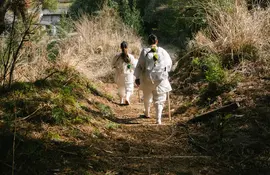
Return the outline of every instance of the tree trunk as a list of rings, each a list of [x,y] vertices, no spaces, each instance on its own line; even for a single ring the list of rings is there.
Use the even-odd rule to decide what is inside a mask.
[[[186,123],[192,123],[201,122],[209,120],[214,117],[219,113],[228,113],[232,112],[241,106],[239,104],[237,101],[236,103],[232,103],[228,105],[223,106],[219,108],[206,113],[202,114],[191,119]]]

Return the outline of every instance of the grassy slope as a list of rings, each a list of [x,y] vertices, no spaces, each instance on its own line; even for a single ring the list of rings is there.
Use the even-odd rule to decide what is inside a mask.
[[[195,37],[195,44],[200,45],[180,59],[176,71],[172,78],[174,86],[174,95],[173,102],[175,110],[174,116],[178,118],[182,118],[181,124],[195,116],[220,107],[229,103],[236,102],[240,102],[240,108],[235,111],[230,111],[224,114],[216,114],[214,118],[206,122],[183,125],[188,129],[192,144],[196,149],[209,155],[214,156],[219,167],[227,174],[268,174],[269,170],[269,162],[268,160],[270,147],[269,142],[270,89],[269,75],[269,58],[268,53],[264,49],[269,47],[269,19],[269,9],[262,10],[248,11],[245,6],[231,6],[232,11],[220,10],[223,8],[210,3],[210,15],[208,16],[209,28],[205,31],[199,32]],[[214,54],[222,61],[222,68],[226,71],[225,76],[215,77],[221,73],[220,69],[217,64],[212,70],[211,66],[215,63]],[[197,70],[196,63],[196,58],[203,62]],[[211,35],[204,35],[208,30],[212,32]],[[215,80],[214,87],[212,82],[208,80]],[[199,49],[198,53],[195,49]]]
[[[196,74],[189,73],[185,74],[184,70],[173,76],[174,88],[174,94],[172,101],[174,112],[173,116],[179,120],[179,122],[185,126],[189,132],[191,144],[197,150],[204,154],[214,156],[217,163],[216,167],[219,167],[226,174],[264,174],[269,172],[269,162],[266,160],[269,155],[270,146],[269,143],[270,124],[269,126],[270,102],[270,90],[269,73],[260,74],[242,74],[242,78],[238,80],[235,86],[219,93],[212,96],[214,92],[205,100],[203,91],[207,83],[196,80]],[[235,111],[230,111],[224,114],[216,114],[216,117],[205,122],[192,124],[186,124],[186,121],[198,115],[220,107],[233,102],[239,102],[240,108]],[[254,63],[249,63],[245,66],[255,68]]]
[[[11,174],[14,124],[14,108],[16,112],[15,173],[20,174],[131,174],[167,173],[176,174],[182,173],[189,174],[193,171],[197,172],[205,166],[205,163],[200,163],[200,158],[196,159],[197,154],[200,157],[200,152],[193,152],[191,147],[187,143],[187,138],[182,129],[176,127],[169,122],[167,117],[164,118],[165,125],[159,127],[154,125],[156,119],[142,119],[137,116],[142,113],[142,104],[137,104],[137,95],[132,96],[132,106],[120,106],[115,103],[113,97],[109,94],[114,94],[115,87],[109,84],[105,84],[101,86],[97,84],[93,85],[82,77],[75,71],[67,68],[65,69],[51,70],[54,74],[44,80],[40,80],[34,83],[18,83],[14,84],[12,91],[4,93],[1,99],[1,131],[0,136],[1,141],[0,148],[1,154],[0,165],[2,174]],[[181,139],[178,138],[182,133],[185,138]],[[179,161],[183,159],[185,162]],[[207,158],[204,162],[208,162]]]
[[[0,165],[2,174],[10,174],[12,162],[12,151],[14,126],[16,126],[15,159],[16,164],[15,168],[15,172],[19,174],[52,174],[54,170],[56,172],[60,169],[63,174],[75,174],[85,174],[85,168],[90,172],[92,168],[87,167],[86,155],[95,154],[93,150],[87,148],[86,143],[97,142],[97,138],[102,137],[103,133],[113,128],[118,126],[108,120],[112,115],[111,108],[105,105],[103,101],[112,100],[112,97],[100,91],[93,85],[73,70],[66,68],[67,69],[52,70],[53,74],[44,80],[39,80],[34,83],[17,83],[13,85],[12,90],[1,95],[1,111],[0,126],[1,130],[0,135],[1,139],[0,146],[1,155]],[[95,163],[95,158],[91,162]]]

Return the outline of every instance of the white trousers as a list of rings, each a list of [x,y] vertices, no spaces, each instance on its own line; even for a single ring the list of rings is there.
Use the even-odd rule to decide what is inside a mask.
[[[121,74],[117,76],[116,85],[117,83],[118,89],[118,94],[120,98],[125,98],[125,97],[129,99],[130,95],[133,94],[134,86],[134,79],[133,74]]]
[[[150,108],[152,101],[153,101],[155,109],[155,115],[157,122],[157,123],[161,124],[162,113],[164,104],[166,101],[166,96],[167,98],[166,92],[162,93],[157,93],[157,88],[155,84],[150,84],[150,83],[148,84],[143,86],[142,90],[143,90],[144,101],[145,115],[149,117],[150,115]]]

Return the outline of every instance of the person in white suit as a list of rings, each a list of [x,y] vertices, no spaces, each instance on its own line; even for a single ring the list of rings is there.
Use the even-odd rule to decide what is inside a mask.
[[[166,101],[167,96],[166,93],[172,90],[170,83],[168,79],[169,77],[168,73],[171,69],[172,65],[172,61],[171,58],[165,49],[157,46],[158,42],[158,39],[156,35],[151,34],[148,38],[148,44],[151,45],[147,48],[144,48],[141,52],[134,74],[136,78],[135,82],[137,86],[141,86],[143,92],[144,100],[144,107],[145,109],[144,114],[146,118],[150,118],[150,106],[153,99],[156,112],[156,123],[161,124],[162,113],[164,104]]]
[[[130,97],[133,93],[134,87],[134,72],[137,62],[137,61],[132,54],[128,53],[128,43],[124,40],[120,45],[122,52],[116,55],[113,59],[112,65],[115,70],[115,83],[117,84],[118,88],[118,94],[120,98],[120,104],[124,104],[129,105],[130,103]]]

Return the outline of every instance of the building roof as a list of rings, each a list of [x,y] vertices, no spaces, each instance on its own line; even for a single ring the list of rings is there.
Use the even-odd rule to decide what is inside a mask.
[[[53,11],[51,11],[47,9],[42,10],[42,14],[45,15],[58,15],[67,14],[68,12],[68,8],[58,8],[57,10]]]

